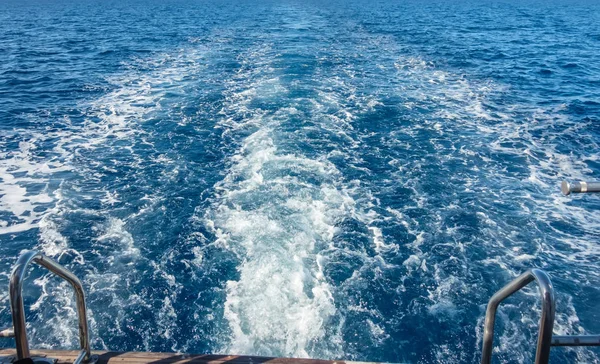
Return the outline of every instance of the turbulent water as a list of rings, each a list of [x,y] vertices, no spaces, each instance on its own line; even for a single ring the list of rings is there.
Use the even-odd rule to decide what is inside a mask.
[[[557,292],[557,334],[600,333],[600,199],[596,196],[561,196],[558,183],[563,180],[592,180],[600,178],[600,3],[582,1],[529,2],[431,1],[317,1],[274,0],[24,1],[5,0],[0,5],[0,326],[9,326],[8,275],[17,256],[23,249],[38,249],[67,266],[82,279],[87,292],[94,349],[202,352],[424,363],[476,363],[480,356],[484,308],[491,295],[509,280],[532,266],[550,273]],[[31,345],[40,348],[75,348],[78,344],[74,300],[67,285],[37,269],[24,286]],[[508,300],[498,314],[495,360],[502,363],[532,362],[540,307],[536,289],[530,288]],[[588,349],[553,348],[552,362],[598,363],[600,352]],[[1,338],[0,347],[12,347],[14,342]]]

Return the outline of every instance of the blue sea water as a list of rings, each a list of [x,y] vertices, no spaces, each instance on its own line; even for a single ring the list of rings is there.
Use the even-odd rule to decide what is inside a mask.
[[[0,3],[0,326],[11,325],[7,285],[11,266],[22,249],[39,249],[68,267],[83,280],[87,293],[94,349],[225,353],[422,363],[478,363],[485,306],[492,294],[516,275],[534,266],[550,273],[557,293],[557,334],[600,333],[600,201],[597,196],[561,196],[558,183],[563,180],[592,180],[600,178],[600,4],[594,1],[399,1],[199,0],[47,1],[5,0]],[[75,348],[78,344],[74,301],[68,286],[36,268],[24,288],[31,346],[41,348]],[[495,358],[498,363],[532,363],[540,308],[536,289],[530,288],[506,301],[498,315]],[[551,362],[600,363],[598,350],[554,348]],[[15,345],[11,340],[0,339],[1,348]]]

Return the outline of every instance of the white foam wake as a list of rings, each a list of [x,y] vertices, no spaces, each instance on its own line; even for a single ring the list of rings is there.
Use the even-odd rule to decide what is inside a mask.
[[[339,173],[328,161],[318,161],[278,151],[277,135],[274,131],[278,115],[261,115],[261,126],[243,141],[239,152],[232,157],[232,165],[223,181],[217,185],[218,196],[206,219],[208,225],[218,237],[218,243],[237,254],[240,260],[239,270],[240,278],[227,284],[227,298],[224,309],[232,333],[231,342],[226,350],[230,352],[280,356],[311,357],[311,346],[325,335],[327,322],[336,313],[330,286],[326,283],[319,261],[319,249],[330,244],[336,230],[335,223],[352,202],[351,198],[336,188],[333,180]],[[280,110],[281,116],[294,110]]]
[[[308,357],[313,343],[324,336],[327,322],[336,311],[329,285],[325,281],[319,261],[319,248],[330,243],[334,233],[336,217],[344,213],[347,198],[330,184],[312,185],[298,177],[289,176],[291,169],[307,175],[327,176],[336,174],[327,163],[314,161],[292,155],[278,155],[266,131],[262,130],[253,134],[245,142],[243,155],[222,185],[221,202],[210,217],[216,232],[223,244],[240,256],[239,281],[228,281],[225,316],[229,322],[233,335],[229,350],[233,352]]]

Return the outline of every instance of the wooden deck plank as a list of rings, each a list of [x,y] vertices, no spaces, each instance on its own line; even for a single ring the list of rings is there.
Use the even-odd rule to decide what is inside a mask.
[[[139,364],[219,364],[258,364],[262,363],[275,364],[290,364],[294,363],[301,364],[358,364],[358,362],[336,361],[313,359],[277,358],[250,356],[218,355],[200,355],[190,354],[168,353],[134,352],[122,352],[92,351],[99,357],[98,364],[120,364],[124,363]],[[37,350],[31,350],[31,356],[57,358],[59,364],[68,364],[73,362],[79,353],[79,351]],[[5,357],[15,356],[17,352],[13,349],[0,349],[0,362]]]

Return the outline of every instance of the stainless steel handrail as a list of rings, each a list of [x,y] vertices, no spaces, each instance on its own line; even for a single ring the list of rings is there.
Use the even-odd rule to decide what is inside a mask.
[[[600,346],[600,335],[553,335],[551,346]]]
[[[563,181],[561,184],[561,190],[564,195],[568,195],[572,193],[590,193],[594,192],[595,193],[600,192],[600,182],[585,182],[583,181],[570,183],[567,181]]]
[[[77,304],[77,311],[79,323],[79,334],[81,351],[74,364],[93,361],[91,354],[86,309],[85,296],[82,284],[78,278],[60,264],[36,251],[25,251],[19,258],[13,269],[9,286],[9,291],[14,333],[17,355],[18,360],[30,357],[29,345],[26,330],[25,315],[22,292],[22,287],[26,270],[31,262],[37,263],[68,282],[74,288]]]
[[[495,318],[498,306],[502,301],[527,285],[535,279],[538,283],[542,300],[542,306],[535,361],[536,364],[544,364],[548,363],[555,315],[555,305],[553,287],[549,277],[546,273],[538,269],[532,269],[522,274],[493,295],[489,302],[487,307],[484,328],[483,344],[481,364],[487,364],[491,363],[493,343]]]

